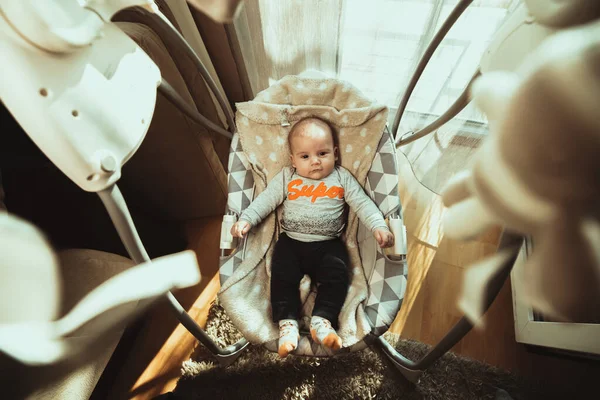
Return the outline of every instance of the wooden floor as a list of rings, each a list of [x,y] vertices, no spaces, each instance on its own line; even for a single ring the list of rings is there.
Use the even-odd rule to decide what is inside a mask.
[[[464,271],[470,264],[494,252],[499,238],[500,230],[493,230],[470,242],[460,242],[444,237],[441,222],[444,211],[441,199],[416,181],[404,156],[399,154],[400,191],[409,238],[409,263],[411,267],[408,288],[403,306],[390,330],[403,336],[434,345],[462,315],[455,304],[460,293]],[[453,351],[518,373],[557,387],[557,394],[561,389],[572,394],[592,385],[600,374],[597,363],[594,367],[581,361],[534,354],[515,341],[510,284],[508,281],[484,318],[484,327],[473,331],[454,347]],[[110,399],[147,399],[175,389],[182,362],[189,358],[197,342],[176,320],[167,307],[157,307],[146,317],[144,327],[128,357],[124,362],[110,395]],[[203,278],[199,285],[175,294],[200,324],[205,323],[208,309],[218,290],[218,257],[220,217],[191,222],[188,227],[191,246],[197,253]]]

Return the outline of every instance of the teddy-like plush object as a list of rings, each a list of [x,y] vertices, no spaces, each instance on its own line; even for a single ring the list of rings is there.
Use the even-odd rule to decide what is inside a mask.
[[[549,37],[527,58],[516,72],[489,72],[473,84],[472,94],[476,103],[489,119],[490,135],[475,155],[470,169],[452,180],[442,194],[444,203],[448,208],[444,222],[445,231],[450,236],[463,239],[470,238],[499,223],[507,230],[532,237],[535,249],[524,267],[523,282],[531,306],[557,321],[600,322],[600,21],[596,21],[561,31]]]

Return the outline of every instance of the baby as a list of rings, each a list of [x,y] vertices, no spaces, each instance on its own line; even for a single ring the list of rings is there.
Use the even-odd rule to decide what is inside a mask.
[[[339,314],[345,300],[349,286],[348,255],[345,245],[340,238],[346,223],[345,203],[349,205],[366,227],[370,229],[381,247],[391,247],[394,241],[381,212],[349,171],[336,164],[338,153],[330,126],[322,120],[310,117],[297,122],[290,131],[288,138],[291,154],[292,168],[285,168],[270,181],[267,187],[242,214],[231,230],[232,235],[240,238],[283,203],[281,223],[282,232],[275,246],[271,267],[271,300],[273,321],[279,325],[280,333],[277,352],[284,358],[297,347],[299,338],[298,323],[301,307],[299,284],[304,275],[308,274],[312,282],[318,284],[318,291],[314,306],[310,327],[311,336],[314,341],[335,350],[341,348],[343,342],[336,332]]]

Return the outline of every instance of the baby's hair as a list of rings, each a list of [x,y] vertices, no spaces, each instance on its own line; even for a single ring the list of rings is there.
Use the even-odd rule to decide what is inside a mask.
[[[334,145],[337,146],[337,137],[334,129],[331,124],[324,120],[318,117],[310,116],[312,117],[306,117],[301,119],[293,125],[288,135],[288,144],[291,151],[291,144],[293,137],[297,135],[301,131],[303,127],[311,123],[317,124],[327,128],[331,135]]]

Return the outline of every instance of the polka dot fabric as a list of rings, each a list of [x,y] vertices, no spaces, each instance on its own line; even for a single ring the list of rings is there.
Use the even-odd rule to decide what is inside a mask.
[[[327,121],[334,127],[339,144],[341,165],[351,171],[362,185],[375,153],[370,150],[377,147],[386,123],[388,109],[384,106],[371,102],[357,89],[347,82],[333,79],[324,79],[304,78],[300,76],[287,76],[261,92],[251,101],[237,104],[238,131],[243,149],[247,153],[257,178],[265,183],[282,169],[290,164],[287,137],[290,130],[297,121],[310,116],[318,117]]]

